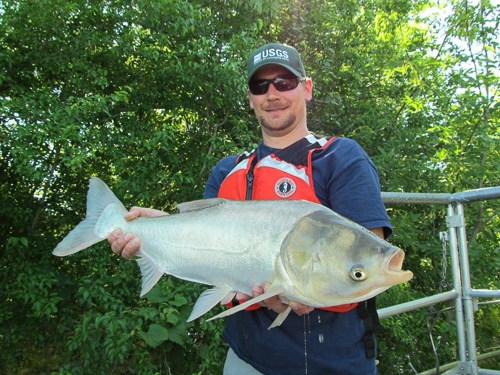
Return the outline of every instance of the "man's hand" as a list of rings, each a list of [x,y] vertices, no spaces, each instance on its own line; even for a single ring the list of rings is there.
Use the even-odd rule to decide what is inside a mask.
[[[119,255],[123,256],[125,258],[129,258],[134,256],[140,248],[141,243],[139,238],[131,233],[123,233],[121,229],[117,229],[108,237],[108,241],[111,246],[112,251]],[[149,208],[133,207],[123,216],[128,222],[138,217],[154,217],[168,215],[165,212]]]
[[[289,305],[294,312],[300,315],[307,314],[314,310],[314,307],[306,305],[291,301],[287,304],[285,304],[280,300],[279,296],[274,296],[260,302],[261,305],[278,313],[280,313],[286,310]],[[253,297],[261,296],[265,292],[265,286],[254,286],[252,289]]]

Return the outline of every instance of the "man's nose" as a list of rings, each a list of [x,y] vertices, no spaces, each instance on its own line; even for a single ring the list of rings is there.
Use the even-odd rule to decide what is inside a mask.
[[[273,83],[272,82],[269,86],[267,93],[266,92],[267,99],[271,99],[275,98],[279,96],[279,92],[275,87]]]

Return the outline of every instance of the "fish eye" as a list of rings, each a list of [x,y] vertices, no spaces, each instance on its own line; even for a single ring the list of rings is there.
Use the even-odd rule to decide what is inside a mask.
[[[367,276],[364,270],[360,267],[353,267],[350,272],[350,277],[355,281],[364,281],[367,277]]]

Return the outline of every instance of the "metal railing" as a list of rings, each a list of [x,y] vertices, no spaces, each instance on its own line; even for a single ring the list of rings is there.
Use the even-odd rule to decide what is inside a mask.
[[[447,204],[446,222],[448,231],[443,233],[449,243],[450,257],[450,263],[452,271],[453,288],[448,291],[412,301],[384,308],[378,310],[381,319],[451,300],[455,300],[455,311],[457,335],[458,361],[441,367],[437,370],[446,374],[487,375],[500,375],[500,371],[483,369],[479,368],[477,355],[474,316],[475,301],[480,298],[500,298],[500,290],[473,289],[471,285],[469,261],[465,227],[464,204],[472,202],[500,198],[500,187],[487,188],[467,191],[455,194],[429,193],[382,193],[382,197],[385,203],[390,204]],[[436,374],[436,368],[418,374],[421,375]],[[481,358],[499,355],[500,351],[484,354]]]

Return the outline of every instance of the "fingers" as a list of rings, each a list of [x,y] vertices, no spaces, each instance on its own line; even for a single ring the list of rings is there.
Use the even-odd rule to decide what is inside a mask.
[[[120,230],[119,228],[114,231],[108,236],[108,242],[111,246],[113,251],[115,252],[117,251],[113,250],[113,246],[116,241],[122,234],[121,228]],[[121,253],[121,250],[120,251]]]
[[[282,302],[278,296],[274,296],[269,298],[268,298],[260,302],[260,305],[274,311],[278,313],[280,313],[286,310],[287,306],[286,304],[282,303]],[[256,297],[262,295],[265,291],[265,287],[261,286],[254,286],[252,289],[253,297]]]
[[[140,240],[131,233],[123,234],[121,230],[117,229],[108,237],[108,241],[110,244],[113,252],[126,258],[130,258],[136,254],[140,247]]]
[[[280,296],[274,296],[260,302],[261,305],[278,313],[284,312],[289,305],[294,312],[300,315],[308,314],[315,309],[314,307],[302,304],[297,302],[291,301],[288,302],[288,305],[283,303],[279,297]],[[265,291],[265,285],[263,286],[255,286],[252,288],[253,298],[262,295]]]
[[[129,221],[134,219],[138,217],[155,217],[168,215],[168,214],[162,211],[150,208],[148,208],[133,206],[124,216],[124,218]]]
[[[241,303],[246,301],[252,298],[252,297],[246,294],[239,292],[236,295],[236,299]]]
[[[293,311],[299,315],[301,315],[308,314],[314,310],[314,307],[302,304],[296,302],[290,301],[289,304]]]
[[[128,258],[132,257],[139,251],[140,245],[140,239],[136,237],[129,233],[127,233],[124,237],[125,240],[128,241],[124,247],[121,253],[122,257]]]
[[[142,216],[141,214],[141,210],[136,207],[132,207],[124,216],[125,220],[130,221],[138,217]]]
[[[253,288],[252,286],[252,291],[253,297],[255,297],[259,296],[264,293],[264,287],[262,286],[254,286]]]

